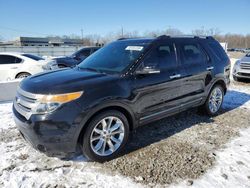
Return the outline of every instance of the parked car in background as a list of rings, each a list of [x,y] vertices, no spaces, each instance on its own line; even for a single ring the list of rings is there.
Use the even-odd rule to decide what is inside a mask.
[[[235,48],[228,48],[227,51],[230,52],[235,52],[236,51]]]
[[[233,69],[233,72],[232,72],[234,80],[237,81],[238,81],[242,78],[249,78],[250,80],[250,53],[248,54],[241,59],[235,62]]]
[[[46,60],[38,56],[31,54],[25,53],[5,52],[1,52],[0,55],[0,81],[6,81],[20,78],[24,78],[37,73],[41,72],[45,70],[51,70],[56,69],[58,68],[56,62],[51,60]]]
[[[76,66],[77,65],[83,61],[86,58],[93,53],[99,49],[101,48],[99,47],[84,47],[72,54],[73,55],[63,57],[53,58],[53,60],[55,60],[59,68],[72,67]]]
[[[62,157],[70,155],[77,151],[77,148],[81,148],[84,155],[89,159],[101,162],[110,160],[119,155],[128,140],[130,132],[135,128],[194,107],[198,107],[211,116],[216,115],[220,109],[230,81],[230,60],[219,43],[213,37],[179,37],[161,36],[157,38],[121,39],[106,46],[84,60],[81,64],[74,68],[57,70],[30,77],[22,81],[19,86],[13,108],[14,119],[21,134],[34,148],[50,156],[58,156]]]

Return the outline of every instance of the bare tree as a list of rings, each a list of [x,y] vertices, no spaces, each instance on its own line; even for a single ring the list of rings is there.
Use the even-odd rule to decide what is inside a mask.
[[[164,33],[167,35],[175,36],[176,35],[181,35],[184,33],[179,30],[180,29],[174,28],[168,28]]]

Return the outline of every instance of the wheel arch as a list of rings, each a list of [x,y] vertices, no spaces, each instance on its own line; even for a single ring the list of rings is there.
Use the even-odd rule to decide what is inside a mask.
[[[224,94],[226,94],[227,90],[227,86],[224,80],[222,79],[217,80],[215,81],[210,89],[211,92],[211,90],[215,85],[219,85],[222,86],[223,90],[224,88]]]
[[[18,72],[15,77],[15,79],[21,74],[26,74],[33,75],[29,72],[25,71],[20,71],[22,72]]]
[[[119,104],[114,104],[112,105],[105,105],[101,107],[98,108],[89,115],[81,124],[81,128],[79,134],[77,136],[77,144],[82,143],[82,141],[83,135],[88,125],[92,120],[95,117],[99,114],[105,111],[112,110],[116,110],[124,114],[126,117],[128,121],[129,125],[129,130],[131,131],[136,127],[136,123],[135,118],[133,114],[128,108],[123,105]]]

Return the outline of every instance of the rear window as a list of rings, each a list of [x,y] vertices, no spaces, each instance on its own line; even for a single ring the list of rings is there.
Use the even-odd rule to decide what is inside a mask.
[[[206,61],[206,57],[204,53],[203,53],[199,47],[199,45],[194,43],[183,43],[181,44],[180,45],[180,49],[182,53],[182,62],[185,64],[196,64],[205,63]]]
[[[8,55],[0,55],[0,64],[8,64],[21,63],[22,61],[23,60],[19,58],[14,56]]]
[[[32,54],[21,54],[24,56],[31,59],[36,60],[34,61],[45,60],[43,58]]]
[[[208,42],[208,46],[212,52],[216,55],[218,59],[222,60],[227,59],[227,57],[226,53],[222,47],[221,47],[219,43],[214,42],[210,42],[209,44]]]

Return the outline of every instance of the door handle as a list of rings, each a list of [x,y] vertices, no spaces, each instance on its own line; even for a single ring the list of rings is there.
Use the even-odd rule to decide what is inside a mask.
[[[170,79],[180,78],[182,76],[179,74],[174,75],[170,76]]]
[[[206,68],[208,69],[206,70],[210,71],[214,69],[214,68],[215,67],[211,66]]]
[[[11,69],[17,69],[19,67],[11,67]]]

